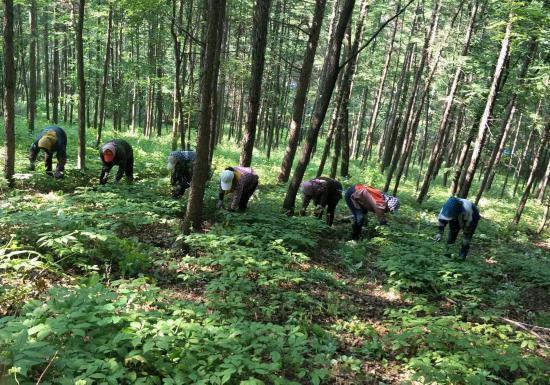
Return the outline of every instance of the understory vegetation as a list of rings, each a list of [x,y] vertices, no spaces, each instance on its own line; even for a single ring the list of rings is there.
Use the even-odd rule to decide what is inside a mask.
[[[287,217],[280,208],[286,186],[275,183],[282,152],[274,152],[270,161],[257,153],[255,164],[261,184],[245,214],[216,211],[217,175],[226,165],[238,162],[238,145],[226,143],[216,151],[213,163],[215,172],[205,195],[205,231],[186,236],[179,234],[187,196],[178,201],[171,198],[165,160],[170,148],[169,138],[144,139],[138,135],[108,131],[104,135],[126,138],[136,149],[136,182],[99,186],[100,161],[88,140],[88,171],[77,171],[72,160],[76,130],[69,126],[69,161],[65,179],[58,181],[45,175],[41,165],[34,174],[25,174],[27,145],[32,140],[18,121],[17,188],[0,190],[0,384],[329,384],[395,384],[399,383],[454,384],[546,384],[549,376],[548,347],[550,271],[547,230],[538,237],[532,231],[542,211],[530,202],[519,227],[509,227],[518,199],[497,200],[490,192],[480,202],[482,219],[466,262],[457,258],[458,247],[433,243],[437,210],[447,197],[446,188],[435,186],[423,206],[414,203],[414,169],[401,190],[402,208],[386,227],[375,226],[372,216],[361,242],[349,241],[350,223],[344,201],[339,204],[333,229],[312,217]],[[354,163],[345,185],[367,181],[376,184],[381,178],[374,165],[360,168]]]

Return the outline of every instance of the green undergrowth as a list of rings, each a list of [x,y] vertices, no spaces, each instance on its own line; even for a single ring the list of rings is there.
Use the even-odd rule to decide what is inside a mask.
[[[276,150],[271,160],[256,152],[254,161],[261,183],[245,214],[214,210],[218,192],[214,181],[209,182],[205,198],[205,231],[186,236],[180,235],[180,221],[187,201],[170,199],[166,157],[169,152],[169,137],[146,139],[137,134],[105,132],[106,138],[122,137],[134,145],[136,156],[136,182],[98,185],[99,161],[91,139],[88,143],[88,168],[84,173],[74,168],[76,129],[68,128],[70,148],[66,177],[58,182],[44,175],[40,167],[31,175],[25,170],[28,135],[19,120],[16,190],[0,189],[0,362],[0,384],[103,384],[387,384],[410,383],[443,384],[545,384],[548,376],[548,352],[539,338],[505,320],[548,328],[549,251],[533,245],[532,228],[540,213],[533,201],[528,204],[524,224],[517,228],[508,227],[516,201],[497,200],[490,195],[481,202],[482,219],[466,262],[457,260],[458,245],[433,244],[437,211],[447,196],[446,190],[435,185],[424,205],[414,204],[414,175],[399,188],[403,206],[398,215],[389,218],[389,226],[379,227],[371,215],[361,242],[349,241],[350,226],[345,202],[340,202],[333,229],[311,217],[286,217],[280,207],[287,187],[276,183],[282,149]],[[384,180],[373,163],[361,169],[354,162],[351,179],[343,181],[344,187],[361,181],[380,186]],[[213,164],[216,176],[225,166],[237,164],[239,147],[229,141],[218,149]]]

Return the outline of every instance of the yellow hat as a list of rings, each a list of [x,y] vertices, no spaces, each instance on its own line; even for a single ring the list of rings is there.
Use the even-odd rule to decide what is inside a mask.
[[[47,150],[51,152],[57,141],[57,135],[55,131],[47,131],[42,137],[39,141],[38,143],[38,147]]]

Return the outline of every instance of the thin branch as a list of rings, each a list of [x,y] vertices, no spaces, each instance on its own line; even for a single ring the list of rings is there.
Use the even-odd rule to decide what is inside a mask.
[[[58,351],[56,351],[50,360],[48,364],[44,370],[41,374],[36,383],[36,385],[38,385],[41,383],[42,379],[49,368],[52,365],[53,361],[57,355],[58,353]]]
[[[393,20],[401,15],[415,0],[411,0],[393,16],[384,22],[379,28],[368,40],[364,45],[355,52],[351,54],[344,63],[339,66],[338,71],[342,70],[349,62],[363,50],[369,46],[370,44],[386,26],[388,24]]]

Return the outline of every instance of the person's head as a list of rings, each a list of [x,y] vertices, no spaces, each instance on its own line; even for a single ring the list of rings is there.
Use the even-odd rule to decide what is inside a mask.
[[[235,177],[234,172],[235,171],[229,170],[224,170],[220,175],[220,181],[221,187],[223,191],[227,191],[231,190],[232,185],[234,177]]]
[[[390,213],[397,213],[400,207],[400,202],[399,198],[392,196],[388,195],[384,195],[387,204],[387,208]]]
[[[103,158],[104,162],[109,163],[113,162],[116,154],[116,148],[114,144],[115,143],[110,142],[103,146],[102,151]]]
[[[304,182],[303,182],[300,190],[302,194],[307,195],[312,195],[313,193],[313,183],[310,181],[306,181]]]
[[[47,131],[41,138],[38,143],[38,147],[43,150],[47,152],[51,152],[53,149],[57,141],[57,136],[55,131]]]

